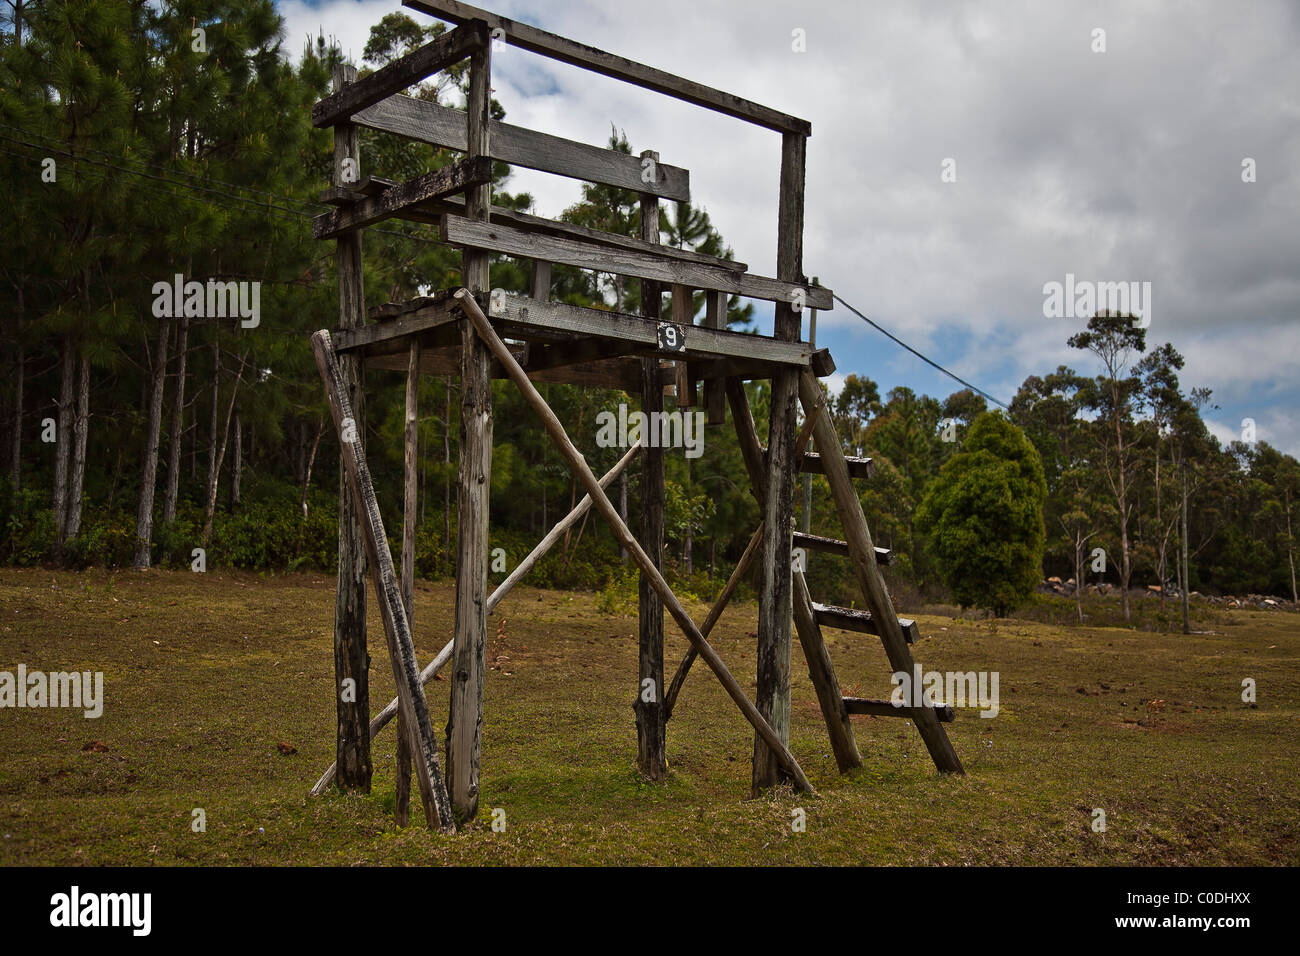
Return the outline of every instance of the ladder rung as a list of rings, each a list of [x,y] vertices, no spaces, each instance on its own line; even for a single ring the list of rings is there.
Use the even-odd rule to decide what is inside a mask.
[[[874,476],[875,467],[872,458],[850,456],[843,456],[848,468],[848,472],[851,478],[869,479]],[[815,474],[824,474],[824,466],[819,453],[813,452],[806,452],[801,467],[801,472]]]
[[[843,698],[846,709],[849,714],[866,715],[886,717],[911,717],[917,708],[902,706],[896,706],[889,701],[849,697]],[[952,722],[955,718],[955,710],[952,705],[936,704],[926,706],[934,711],[940,722]]]
[[[815,620],[820,625],[863,633],[879,635],[879,630],[876,622],[870,612],[814,603],[813,608]],[[919,630],[915,621],[910,619],[899,618],[898,623],[908,644],[914,644],[919,636]]]
[[[831,538],[799,532],[794,532],[794,545],[810,550],[836,554],[841,556],[848,557],[849,553],[847,542]],[[892,562],[892,550],[885,548],[875,547],[876,560],[880,564],[887,565]]]

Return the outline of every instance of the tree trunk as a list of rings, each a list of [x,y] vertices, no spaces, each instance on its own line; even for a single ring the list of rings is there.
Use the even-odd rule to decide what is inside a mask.
[[[137,549],[133,566],[141,569],[151,567],[151,539],[162,408],[167,361],[168,341],[170,330],[167,320],[160,320],[158,351],[155,357],[153,381],[148,413],[145,454],[142,465],[140,499],[137,517]]]
[[[245,362],[245,356],[241,355],[236,377],[232,385],[232,393],[226,409],[219,446],[216,451],[215,466],[208,485],[204,524],[201,535],[201,543],[205,548],[210,540],[213,527],[219,485],[218,478],[227,448],[234,408]]]
[[[628,518],[627,507],[627,487],[626,472],[621,472],[619,478],[619,514],[621,519],[626,523]],[[625,546],[620,543],[619,554],[620,552],[620,562],[626,566],[628,558],[628,553]]]
[[[11,496],[15,502],[21,486],[21,456],[24,400],[25,358],[25,347],[23,338],[25,306],[23,286],[21,280],[17,287],[17,307],[16,368],[14,392],[13,427],[11,450]],[[16,24],[16,32],[21,32]]]
[[[304,519],[308,513],[308,495],[314,463],[325,426],[324,420],[322,417],[306,463],[305,468],[301,501],[301,508]]]
[[[242,421],[239,413],[237,410],[234,415],[234,443],[232,467],[231,505],[236,505],[240,503],[241,493],[240,487],[243,460]]]
[[[216,480],[218,435],[219,423],[219,384],[221,361],[218,330],[214,328],[214,337],[212,345],[212,358],[211,411],[208,450],[208,461],[207,488],[211,488]]]
[[[1288,557],[1293,597],[1293,603],[1300,603],[1300,598],[1297,594],[1297,584],[1294,555],[1294,538],[1292,533],[1291,502],[1290,489],[1286,488],[1284,493],[1285,501],[1285,511],[1287,524]]]
[[[1131,613],[1129,589],[1131,574],[1130,549],[1128,531],[1128,518],[1126,472],[1126,467],[1122,425],[1118,410],[1118,393],[1113,389],[1115,411],[1114,416],[1117,440],[1118,501],[1121,537],[1121,579],[1123,615],[1126,622],[1131,622]]]
[[[63,337],[62,348],[60,389],[56,425],[56,439],[55,472],[53,480],[53,507],[56,530],[55,559],[60,564],[63,559],[63,547],[66,536],[67,506],[67,478],[71,444],[71,425],[75,372],[75,356],[71,335]]]
[[[1181,554],[1183,570],[1183,585],[1181,598],[1183,617],[1183,634],[1190,634],[1189,607],[1190,578],[1189,573],[1188,544],[1188,492],[1186,470],[1186,464],[1184,460],[1182,476],[1181,517]]]
[[[79,533],[82,514],[84,480],[89,411],[88,404],[90,369],[89,356],[83,351],[79,358],[76,405],[71,466],[69,484],[68,516],[66,526],[66,538],[75,538]]]
[[[179,320],[176,348],[176,384],[169,440],[167,476],[163,509],[163,520],[167,523],[175,522],[178,493],[180,461],[183,429],[186,385],[189,319],[183,316]]]

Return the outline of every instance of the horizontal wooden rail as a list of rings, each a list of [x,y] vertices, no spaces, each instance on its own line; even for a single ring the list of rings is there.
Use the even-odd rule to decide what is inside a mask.
[[[848,557],[850,553],[847,542],[830,538],[796,531],[793,535],[794,546],[813,551],[835,554],[841,556]],[[888,548],[875,547],[876,560],[879,564],[886,565],[892,563],[893,552]]]
[[[566,63],[781,132],[811,136],[810,122],[701,84],[498,15],[456,0],[403,0],[403,5],[441,19],[459,24],[478,19],[486,21],[491,28],[501,28],[505,43]]]
[[[660,163],[653,165],[654,176],[643,179],[648,170],[638,157],[497,121],[492,119],[489,123],[489,150],[492,158],[511,164],[580,180],[643,192],[678,201],[690,199],[689,170]],[[351,121],[361,126],[417,140],[447,149],[464,152],[468,145],[465,112],[404,95],[395,95],[381,101],[354,115]]]
[[[813,608],[818,625],[844,630],[879,635],[880,631],[878,623],[870,612],[814,603]],[[919,628],[914,620],[898,617],[898,623],[907,644],[914,644],[919,637]]]
[[[896,706],[889,701],[849,697],[845,697],[844,702],[847,712],[854,715],[866,715],[884,717],[895,717],[914,718],[914,712],[917,708],[905,706]],[[949,723],[955,720],[955,710],[952,705],[942,704],[927,705],[927,710],[932,710],[940,722]]]
[[[769,369],[778,366],[808,367],[811,352],[807,343],[782,341],[728,330],[692,326],[685,330],[685,353],[660,351],[658,324],[644,317],[541,300],[499,292],[488,297],[488,314],[503,334],[513,338],[567,342],[583,336],[634,343],[641,353],[692,359],[744,359],[759,362]],[[403,310],[391,318],[355,329],[337,331],[335,346],[340,353],[360,349],[369,351],[405,350],[402,341],[406,336],[424,334],[459,321],[462,313],[443,297],[435,296],[413,301],[409,307],[382,307],[371,312],[372,316]]]
[[[850,477],[864,480],[874,478],[875,468],[872,459],[868,458],[849,456],[843,456],[847,466]],[[807,452],[800,461],[800,472],[811,474],[825,474],[824,466],[820,453]],[[764,459],[768,455],[765,447],[763,451]]]
[[[400,215],[403,210],[417,204],[441,198],[491,181],[491,159],[482,156],[470,158],[426,173],[350,205],[314,217],[312,221],[313,237],[317,239],[331,238]]]
[[[457,63],[488,44],[489,36],[487,23],[469,18],[466,23],[321,100],[312,106],[312,122],[315,127],[331,126],[347,120],[356,113]]]
[[[777,302],[791,303],[800,295],[808,307],[824,310],[834,307],[831,290],[686,262],[672,260],[661,255],[604,246],[579,239],[540,235],[515,228],[476,221],[447,214],[442,220],[441,233],[444,241],[459,246],[536,259],[604,272],[626,275],[699,289],[710,289]]]

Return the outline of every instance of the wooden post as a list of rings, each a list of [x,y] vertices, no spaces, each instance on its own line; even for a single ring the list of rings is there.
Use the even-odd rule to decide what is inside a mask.
[[[321,330],[312,336],[313,352],[326,389],[327,398],[343,452],[343,460],[362,529],[362,535],[385,630],[391,664],[399,696],[399,706],[429,827],[452,831],[456,828],[440,771],[437,751],[422,687],[418,679],[414,649],[381,516],[340,367],[328,331]]]
[[[782,769],[790,775],[797,790],[811,792],[813,788],[787,746],[746,696],[738,683],[676,598],[662,574],[619,517],[617,512],[582,456],[569,439],[563,427],[506,345],[500,339],[468,290],[462,289],[455,294],[477,331],[538,416],[573,473],[593,499],[594,505],[607,522],[614,534],[627,548],[673,618],[713,671],[746,718],[774,752]]]
[[[869,609],[877,623],[884,648],[895,673],[912,673],[914,662],[888,592],[877,567],[873,542],[856,492],[849,477],[847,466],[829,414],[822,404],[823,393],[820,384],[810,370],[804,372],[799,378],[799,396],[809,417],[815,419],[814,437],[821,452],[824,470],[849,548],[851,563]],[[933,709],[921,707],[914,712],[915,723],[937,768],[942,772],[963,773],[962,766]]]
[[[369,711],[368,662],[366,623],[366,556],[361,527],[341,455],[339,471],[338,549],[334,647],[337,711],[336,761],[338,765],[337,783],[341,791],[370,792],[372,769],[369,737],[365,730]],[[361,231],[340,236],[336,244],[341,329],[361,328],[365,320]],[[338,124],[334,129],[333,185],[342,186],[354,185],[360,178],[359,129],[353,124]],[[363,359],[349,354],[340,359],[340,367],[359,441],[363,440],[365,416]],[[332,72],[335,93],[356,80],[356,67],[336,65]]]
[[[721,378],[704,380],[704,402],[707,414],[707,423],[711,425],[720,425],[725,423],[725,383]],[[710,290],[706,294],[706,303],[705,326],[714,329],[726,329],[727,323],[728,293]]]
[[[414,630],[413,615],[416,537],[416,523],[418,503],[418,402],[420,345],[418,339],[412,339],[409,350],[405,403],[403,533],[401,561],[402,569],[401,577],[403,602],[412,635]],[[395,797],[395,822],[398,827],[405,827],[409,821],[411,754],[403,728],[399,726],[397,737],[397,771]]]
[[[812,476],[809,472],[802,475],[803,497],[800,519],[801,530],[806,534],[811,532],[812,494]],[[816,349],[817,312],[815,308],[809,310],[808,342],[811,348]],[[819,279],[814,276],[812,284],[816,287],[819,283]],[[796,618],[796,627],[798,623]]]
[[[803,572],[794,572],[794,621],[812,681],[826,722],[833,751],[841,774],[862,764],[849,716],[823,635],[814,615],[812,604]]]
[[[552,264],[545,260],[533,260],[531,265],[530,280],[530,290],[529,295],[533,298],[543,301],[549,301],[552,278]]]
[[[483,681],[486,664],[488,533],[492,442],[492,413],[489,351],[467,321],[461,328],[462,407],[461,411],[454,663],[447,737],[447,783],[455,812],[462,820],[474,817],[478,804]],[[468,158],[489,155],[490,44],[473,53],[470,59],[470,84],[467,108]],[[489,291],[489,255],[482,250],[465,249],[462,266],[466,287],[475,292]],[[467,218],[488,221],[491,210],[490,184],[467,191]]]
[[[653,781],[664,780],[667,774],[664,698],[663,629],[663,605],[650,580],[643,570],[638,585],[638,679],[634,707],[638,740],[637,767],[642,776]],[[642,453],[640,543],[656,570],[663,567],[665,487],[663,449],[646,445]],[[663,390],[660,378],[658,356],[641,359],[641,409],[647,417],[663,411]],[[659,200],[654,194],[642,193],[640,197],[641,240],[659,244]],[[641,313],[645,318],[658,321],[661,313],[663,291],[657,282],[641,280]],[[643,169],[652,168],[657,172],[658,153],[648,150],[641,153]]]
[[[587,494],[577,506],[548,533],[491,594],[487,602],[487,612],[489,616],[513,588],[588,511],[592,505],[592,498]],[[455,643],[454,639],[446,643],[419,675],[421,687],[427,686],[452,657]],[[395,698],[372,719],[369,726],[369,735],[372,740],[398,714],[399,700]],[[633,446],[599,482],[603,489],[617,477],[622,477],[628,465],[641,446]],[[320,796],[333,780],[336,772],[336,765],[331,765],[310,792],[312,796]]]
[[[696,385],[689,362],[679,359],[675,364],[675,376],[676,406],[681,409],[693,408],[696,404]],[[693,312],[694,308],[692,291],[690,287],[675,282],[671,287],[672,322],[678,326],[686,327],[694,324]]]
[[[791,567],[795,477],[800,465],[793,457],[797,416],[797,371],[781,370],[773,374],[769,429],[766,493],[763,502],[764,535],[759,558],[759,603],[756,707],[771,723],[783,742],[788,742],[790,725],[790,662],[793,613]],[[802,281],[802,248],[806,136],[787,132],[783,137],[778,226],[777,279],[796,282]],[[764,740],[756,735],[753,756],[753,790],[757,792],[780,783],[782,778],[776,759]],[[774,337],[786,341],[798,341],[802,319],[792,303],[776,303]]]

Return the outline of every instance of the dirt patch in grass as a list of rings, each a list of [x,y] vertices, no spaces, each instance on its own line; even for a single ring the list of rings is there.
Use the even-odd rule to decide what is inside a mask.
[[[965,709],[948,728],[968,776],[940,778],[908,720],[854,717],[863,768],[838,775],[797,641],[794,648],[791,746],[819,794],[748,797],[753,733],[705,667],[693,670],[668,729],[670,780],[649,786],[635,773],[636,616],[603,614],[594,596],[520,588],[501,605],[489,626],[480,820],[452,838],[392,826],[394,756],[391,726],[375,741],[373,792],[309,799],[306,792],[333,758],[332,578],[318,573],[270,576],[223,573],[0,571],[0,669],[103,671],[105,710],[97,720],[68,709],[0,709],[0,863],[175,864],[1002,864],[1297,864],[1300,797],[1295,793],[1300,737],[1300,615],[1237,611],[1217,633],[1186,636],[1109,628],[1071,628],[1021,620],[989,622],[922,615],[917,657],[926,670],[998,671],[1001,712],[991,720]],[[826,631],[842,687],[857,696],[888,697],[889,667],[877,640],[865,635]],[[419,582],[415,619],[417,657],[426,662],[452,632],[451,584]],[[712,639],[742,684],[753,693],[755,606],[730,608]],[[394,693],[379,618],[372,612],[371,711]],[[448,684],[435,681],[427,692],[438,731],[446,724]],[[670,674],[687,645],[670,627],[666,659]],[[1240,700],[1245,677],[1258,684],[1255,707]],[[794,808],[807,812],[807,832],[791,832]],[[506,811],[505,832],[490,830],[493,807]],[[1107,832],[1091,830],[1095,808],[1106,810]],[[1147,719],[1150,700],[1167,701],[1154,723]],[[195,810],[203,810],[207,831],[194,832]]]

